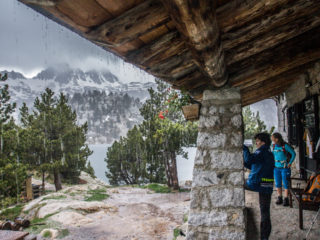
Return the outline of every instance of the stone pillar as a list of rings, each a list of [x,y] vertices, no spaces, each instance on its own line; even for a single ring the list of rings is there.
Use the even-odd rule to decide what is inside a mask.
[[[239,90],[232,88],[226,88],[217,90],[208,90],[204,91],[203,99],[199,123],[199,132],[197,142],[197,151],[193,175],[190,210],[188,222],[188,229],[187,240],[193,240],[234,239],[241,240],[246,238],[245,200],[243,187],[244,181],[243,158],[242,154],[243,134],[243,129],[242,112],[240,94]]]

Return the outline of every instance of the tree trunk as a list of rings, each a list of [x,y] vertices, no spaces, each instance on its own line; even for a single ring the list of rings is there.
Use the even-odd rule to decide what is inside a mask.
[[[44,195],[45,191],[45,171],[42,171],[42,192]]]
[[[172,178],[172,186],[174,190],[178,190],[179,188],[178,176],[177,169],[176,155],[175,152],[171,152],[170,156],[171,158],[171,163],[170,170],[171,174],[170,174]]]
[[[60,174],[58,170],[54,170],[54,182],[56,190],[57,191],[61,190],[62,189],[61,180]]]
[[[172,179],[170,171],[170,168],[169,155],[166,151],[163,155],[165,166],[165,170],[167,179],[167,183],[168,187],[172,187]]]

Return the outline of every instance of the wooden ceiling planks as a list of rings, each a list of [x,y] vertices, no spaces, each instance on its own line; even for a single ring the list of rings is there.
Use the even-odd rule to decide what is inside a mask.
[[[222,35],[223,42],[223,46],[226,52],[227,65],[229,65],[258,53],[268,48],[271,48],[282,42],[297,36],[320,25],[320,5],[318,0],[314,0],[303,2],[299,0],[294,3],[287,8],[279,9],[276,13],[270,14],[262,19],[258,19],[245,26],[238,29]]]
[[[219,28],[223,34],[239,27],[244,26],[254,20],[260,18],[268,13],[273,11],[284,6],[287,6],[287,4],[292,2],[295,0],[260,0],[238,1],[234,0],[234,1],[228,3],[226,7],[222,7],[217,9],[217,17]]]
[[[320,58],[320,26],[298,37],[289,40],[274,48],[265,51],[252,57],[236,63],[229,67],[230,75],[230,82],[233,86],[243,88],[265,80],[280,74],[289,70],[316,60]]]
[[[119,16],[128,10],[138,5],[144,1],[145,0],[96,0],[97,4],[98,3],[105,9],[114,17],[115,17]]]
[[[127,11],[121,15],[113,19],[102,24],[87,34],[90,39],[95,39],[100,41],[104,41],[115,46],[119,46],[124,44],[127,42],[132,41],[171,20],[170,19],[166,12],[161,3],[155,0],[147,0],[141,4]]]
[[[139,37],[139,39],[143,41],[145,45],[151,42],[156,39],[157,39],[165,34],[171,30],[165,25],[167,24],[164,24],[150,31]]]
[[[262,100],[274,97],[279,95],[285,91],[289,87],[286,85],[281,85],[277,87],[276,87],[271,90],[265,91],[260,90],[262,89],[258,89],[258,92],[261,94],[253,96],[249,94],[245,94],[241,93],[241,100],[242,106],[246,106]]]
[[[62,13],[67,16],[71,19],[77,24],[86,27],[91,27],[99,25],[108,20],[112,18],[112,15],[99,5],[96,1],[88,0],[62,0],[57,3],[56,8]]]
[[[177,55],[185,51],[186,48],[184,42],[181,41],[180,37],[180,33],[176,30],[162,36],[158,39],[146,45],[139,49],[137,49],[129,53],[126,56],[127,59],[138,64],[145,65],[149,67],[175,55]]]
[[[187,89],[195,95],[200,96],[203,89],[217,86],[215,81],[221,77],[228,79],[230,84],[241,89],[244,104],[251,103],[262,97],[268,97],[273,94],[272,89],[276,92],[282,90],[302,71],[303,67],[320,59],[320,5],[318,0],[219,0],[215,1],[203,0],[195,1],[161,0],[20,0],[38,11],[75,30],[86,38],[154,75],[167,81],[181,89]],[[249,93],[255,89],[258,94]],[[292,77],[288,80],[287,75]]]

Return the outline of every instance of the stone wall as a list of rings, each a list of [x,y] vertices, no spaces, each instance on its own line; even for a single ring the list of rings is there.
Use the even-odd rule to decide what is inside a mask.
[[[314,65],[306,70],[304,74],[301,74],[297,80],[286,90],[284,94],[280,95],[277,99],[278,117],[278,127],[279,131],[283,136],[285,140],[287,140],[288,134],[287,109],[295,104],[300,102],[306,98],[313,95],[320,95],[320,61],[313,64]],[[297,146],[293,146],[296,152],[296,159],[292,167],[296,169],[295,175],[298,175],[299,165],[299,149]],[[318,101],[320,104],[320,97],[318,97]]]
[[[240,240],[246,238],[245,202],[243,185],[244,183],[243,160],[242,152],[243,138],[243,130],[242,111],[239,90],[232,88],[226,88],[214,91],[208,90],[204,92],[199,124],[199,131],[197,143],[198,147],[195,162],[191,195],[190,214],[189,214],[187,239],[192,240],[223,239],[235,239]]]
[[[306,97],[314,95],[320,93],[320,61],[315,63],[312,67],[308,68],[305,73],[300,75],[299,79],[292,84],[286,91],[285,94],[286,98],[287,106],[290,107],[299,102],[305,99]]]

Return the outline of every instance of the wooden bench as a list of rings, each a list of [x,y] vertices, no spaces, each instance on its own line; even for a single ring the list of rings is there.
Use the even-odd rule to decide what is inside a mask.
[[[297,188],[293,188],[292,185],[292,180],[299,181],[304,181],[306,184],[307,180],[306,179],[296,178],[290,178],[289,181],[289,201],[291,209],[293,206],[292,198],[293,199],[297,202],[299,210],[299,228],[303,230],[303,210],[319,211],[318,210],[320,206],[320,203],[315,201],[316,198],[320,196],[320,193],[316,194],[306,193],[304,188],[300,188],[299,185]],[[303,199],[307,197],[309,197],[307,196],[313,197],[314,201],[309,201]]]

